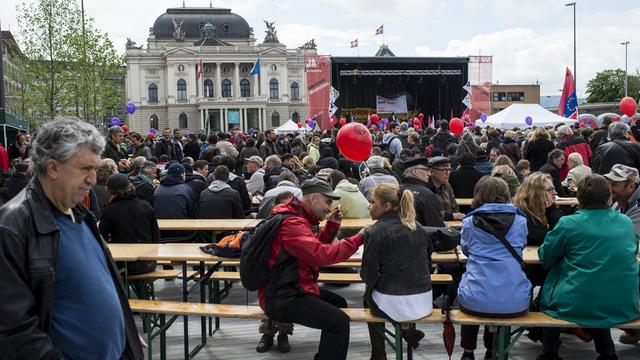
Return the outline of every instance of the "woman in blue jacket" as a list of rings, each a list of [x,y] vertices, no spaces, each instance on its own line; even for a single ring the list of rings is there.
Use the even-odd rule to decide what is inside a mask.
[[[460,309],[464,312],[481,316],[500,317],[520,316],[528,311],[531,291],[531,284],[523,271],[519,262],[499,238],[504,238],[521,258],[527,239],[527,218],[520,210],[510,203],[510,195],[507,183],[503,179],[486,176],[479,180],[474,190],[473,206],[476,210],[468,214],[462,221],[461,246],[463,253],[468,256],[466,271],[462,277],[459,288]],[[479,326],[463,325],[461,329],[461,345],[464,350],[462,360],[474,359],[474,354]],[[486,350],[485,359],[491,359],[492,337],[486,326],[483,339]]]

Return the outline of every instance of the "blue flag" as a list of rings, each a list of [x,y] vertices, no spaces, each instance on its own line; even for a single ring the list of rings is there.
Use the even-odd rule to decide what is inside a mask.
[[[259,57],[258,57],[253,68],[251,70],[250,74],[251,76],[256,75],[260,75],[261,61]]]

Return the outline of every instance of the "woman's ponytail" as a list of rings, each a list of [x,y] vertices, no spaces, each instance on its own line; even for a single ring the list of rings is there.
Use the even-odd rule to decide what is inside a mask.
[[[412,192],[408,190],[403,190],[400,199],[399,216],[401,221],[404,225],[412,230],[415,230],[416,226],[415,220],[416,214],[415,210],[414,197]]]

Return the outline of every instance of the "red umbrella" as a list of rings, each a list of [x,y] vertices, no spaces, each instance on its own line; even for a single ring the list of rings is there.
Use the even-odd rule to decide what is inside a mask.
[[[455,343],[456,334],[455,329],[449,315],[448,297],[444,296],[446,297],[442,300],[444,305],[442,309],[442,314],[446,314],[446,318],[443,324],[443,339],[444,345],[450,360],[452,355]]]

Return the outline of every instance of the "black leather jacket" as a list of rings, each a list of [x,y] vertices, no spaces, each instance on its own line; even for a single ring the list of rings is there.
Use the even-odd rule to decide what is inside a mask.
[[[65,359],[66,355],[54,347],[48,335],[52,322],[52,305],[56,265],[59,248],[59,229],[54,218],[50,204],[38,180],[34,177],[23,191],[0,208],[0,288],[3,294],[0,306],[0,359]],[[127,341],[122,359],[144,359],[137,331],[124,288],[110,254],[97,229],[95,218],[84,206],[78,205],[77,209],[85,219],[108,259],[109,269],[115,284],[124,315]],[[91,324],[87,324],[87,331],[90,331]]]

